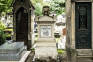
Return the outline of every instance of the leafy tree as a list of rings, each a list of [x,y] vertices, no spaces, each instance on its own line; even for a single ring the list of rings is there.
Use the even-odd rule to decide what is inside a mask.
[[[43,0],[31,0],[34,6],[38,3],[39,3],[43,4]]]
[[[40,16],[42,15],[42,12],[43,0],[31,0],[33,4],[35,7],[35,15]]]
[[[4,30],[6,27],[1,21],[0,24],[0,30]]]
[[[42,14],[42,7],[41,3],[37,3],[35,6],[36,10],[35,8],[35,13],[37,16],[41,16]]]
[[[42,14],[42,7],[46,5],[50,6],[50,12],[54,12],[58,15],[63,13],[64,11],[65,13],[65,0],[51,0],[44,2],[42,1],[44,0],[32,0],[32,2],[34,5],[36,9],[35,8],[35,13],[37,16],[41,16]]]
[[[50,11],[52,11],[56,12],[57,15],[62,14],[64,11],[65,13],[65,1],[63,0],[50,0],[52,1],[48,1],[48,2],[50,6]]]
[[[11,2],[12,4],[13,0],[0,0],[0,18],[1,18],[1,13],[7,13],[12,11]],[[1,20],[1,19],[0,19],[0,20]]]

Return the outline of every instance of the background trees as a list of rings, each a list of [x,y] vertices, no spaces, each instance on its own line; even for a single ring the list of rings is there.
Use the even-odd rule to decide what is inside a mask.
[[[40,16],[42,15],[42,8],[45,4],[46,5],[50,6],[50,12],[54,12],[58,15],[64,13],[65,13],[65,0],[32,0],[32,2],[36,9],[35,10],[35,15]]]
[[[12,4],[13,0],[12,0],[0,0],[0,18],[1,18],[1,14],[5,14],[11,12],[12,10],[11,2]],[[2,19],[0,19],[0,20],[1,20]]]
[[[11,2],[12,4],[13,0],[12,0],[0,0],[0,13],[5,12],[11,12],[12,10]]]

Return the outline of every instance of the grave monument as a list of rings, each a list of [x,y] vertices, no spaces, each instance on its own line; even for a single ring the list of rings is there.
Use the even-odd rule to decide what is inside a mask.
[[[67,29],[66,36],[67,34],[66,39],[67,37],[66,42],[66,46],[67,54],[69,62],[93,62],[93,37],[92,39],[93,35],[93,0],[66,0],[66,22],[67,26],[66,27]]]
[[[56,60],[57,60],[57,54],[58,56],[56,45],[56,41],[54,37],[54,24],[56,21],[56,17],[54,16],[49,16],[49,8],[50,10],[49,6],[44,6],[43,9],[43,15],[45,16],[36,17],[35,20],[37,22],[38,26],[38,38],[36,42],[35,53],[35,58],[41,60],[50,60],[50,58]]]
[[[22,56],[21,53],[23,52],[24,46],[24,42],[12,42],[14,43],[10,42],[6,42],[5,44],[1,45],[0,46],[0,61],[19,61],[20,60]]]
[[[24,49],[26,49],[24,46],[27,46],[27,49],[29,49],[31,48],[31,43],[32,45],[31,41],[33,41],[32,37],[33,39],[33,28],[34,24],[33,26],[34,16],[33,18],[34,14],[34,11],[33,13],[34,9],[34,8],[30,0],[13,0],[13,5],[12,3],[13,7],[13,31],[14,29],[13,33],[14,31],[13,36],[13,40],[10,40],[5,43],[1,45],[0,46],[0,61],[7,61],[11,62],[12,61],[19,61],[24,54],[23,53]]]
[[[12,6],[13,4],[13,31],[14,29],[13,34],[13,40],[16,42],[24,42],[24,45],[27,46],[27,49],[30,49],[32,45],[33,40],[35,40],[33,38],[34,34],[33,36],[34,32],[33,29],[34,31],[34,9],[35,9],[30,0],[14,0]]]

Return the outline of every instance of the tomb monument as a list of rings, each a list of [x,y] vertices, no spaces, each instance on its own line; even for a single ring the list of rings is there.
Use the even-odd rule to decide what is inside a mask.
[[[66,26],[67,24],[66,29],[67,27],[66,38],[67,38],[66,41],[66,47],[67,55],[69,62],[93,62],[93,58],[92,60],[93,56],[93,0],[66,0]]]
[[[43,9],[43,15],[45,16],[40,16],[35,18],[36,23],[37,21],[38,27],[38,38],[36,42],[35,53],[35,58],[41,60],[50,60],[50,58],[56,60],[57,60],[57,57],[58,53],[57,52],[56,41],[54,37],[54,24],[56,21],[56,16],[49,16],[49,11],[50,7],[48,6],[44,6]]]

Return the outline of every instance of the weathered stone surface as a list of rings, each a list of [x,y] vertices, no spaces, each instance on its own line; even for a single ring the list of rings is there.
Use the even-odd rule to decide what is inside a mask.
[[[15,42],[18,42],[20,40],[20,41],[23,41],[24,43],[27,46],[27,49],[30,49],[33,43],[34,43],[34,38],[33,37],[34,37],[34,10],[35,8],[34,8],[33,4],[31,3],[31,0],[22,0],[22,1],[21,0],[15,0],[15,1],[13,1],[12,6],[13,6],[13,15],[14,17],[13,17],[13,29],[14,31],[13,31],[13,39]],[[20,11],[20,8],[23,8],[25,10],[25,15],[22,15],[23,14],[22,11],[20,13],[22,14],[20,16],[18,16],[19,13],[17,12]],[[22,20],[25,20],[19,23],[19,22],[17,22],[18,20],[17,20],[18,18],[16,18],[19,17],[21,19],[20,21]],[[21,28],[19,28],[20,26],[16,25],[18,24],[23,26],[23,28],[21,27]],[[18,32],[18,30],[21,31],[22,30],[22,32],[20,32],[20,34]],[[27,16],[26,16],[26,13],[27,13]],[[24,31],[22,29],[24,29]],[[19,36],[19,38],[17,38]],[[23,10],[21,9],[21,10]],[[20,17],[21,16],[21,18]],[[24,17],[26,17],[24,18]],[[26,26],[24,27],[24,26]],[[25,28],[25,27],[27,27]],[[27,28],[29,28],[27,29]],[[28,34],[26,35],[26,34]],[[21,19],[22,18],[22,19]],[[27,22],[26,21],[27,21]],[[22,29],[21,28],[22,28]],[[21,29],[21,30],[20,29]],[[25,31],[25,32],[24,32]],[[25,33],[26,33],[26,34]],[[21,38],[20,37],[21,37]],[[26,38],[27,37],[27,38]]]
[[[20,49],[24,47],[24,43],[22,42],[14,42],[9,44],[7,41],[6,43],[0,46],[0,53],[16,53],[20,50],[22,50]]]
[[[78,57],[77,60],[77,62],[93,62],[92,58],[88,57]]]
[[[82,55],[80,56],[85,55],[90,55],[91,57],[92,53],[92,50],[85,49],[83,50],[77,50],[77,55]]]
[[[76,16],[75,12],[75,8],[76,2],[84,2],[82,3],[87,2],[91,2],[92,8],[93,8],[93,4],[93,0],[66,0],[66,24],[67,22],[66,27],[67,31],[66,32],[66,36],[67,34],[66,39],[67,39],[66,42],[66,48],[68,60],[70,62],[92,62],[93,60],[90,59],[93,58],[92,56],[93,54],[93,50],[92,52],[93,46],[93,45],[92,45],[92,49],[80,49],[76,49],[76,44],[75,46],[76,42],[75,44],[76,40],[75,33],[76,33],[75,28],[75,16]],[[92,43],[91,44],[93,44],[93,40],[91,41]],[[91,8],[92,12],[93,12],[93,9],[92,9]],[[92,35],[93,38],[93,33],[91,33]],[[93,28],[93,23],[92,26]],[[91,16],[93,17],[93,15]],[[93,18],[92,19],[93,22]],[[93,32],[93,29],[92,30]]]
[[[37,16],[36,21],[38,24],[38,38],[36,43],[35,52],[35,58],[41,60],[46,60],[47,61],[48,60],[49,62],[50,58],[56,60],[57,60],[57,54],[58,56],[56,45],[56,41],[54,37],[54,22],[56,21],[56,17],[54,16],[41,16],[43,17],[38,17]]]
[[[42,60],[50,60],[50,58],[57,60],[57,54],[58,56],[57,49],[56,47],[36,47],[35,50],[35,58]]]
[[[20,55],[24,48],[24,42],[14,42],[9,44],[7,41],[6,43],[0,46],[0,61],[16,61],[20,60],[21,56],[22,55]]]

